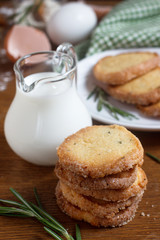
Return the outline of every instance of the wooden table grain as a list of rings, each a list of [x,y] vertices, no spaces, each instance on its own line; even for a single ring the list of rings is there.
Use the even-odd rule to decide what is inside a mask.
[[[10,186],[14,188],[24,196],[29,201],[35,201],[34,197],[33,188],[37,187],[44,208],[66,227],[73,236],[75,236],[75,223],[78,223],[80,227],[82,236],[82,240],[147,240],[160,240],[160,164],[152,160],[144,154],[144,163],[143,168],[147,174],[148,180],[147,189],[137,211],[135,218],[125,226],[117,228],[99,228],[93,227],[86,223],[73,220],[60,211],[56,203],[55,193],[55,187],[57,183],[57,179],[53,172],[54,168],[52,167],[41,167],[26,162],[16,155],[10,148],[5,140],[4,131],[4,122],[5,116],[15,94],[15,86],[14,73],[13,78],[8,84],[6,90],[0,92],[0,198],[5,199],[15,199],[9,190]],[[27,218],[22,219],[0,216],[0,240],[8,240],[12,239],[19,240],[46,240],[53,239],[43,230],[43,226],[35,220]],[[131,131],[141,140],[145,152],[148,152],[160,158],[160,132],[141,132]],[[4,64],[0,64],[0,73],[3,73],[13,68],[13,64],[8,61]],[[99,124],[98,122],[94,121],[94,124]]]

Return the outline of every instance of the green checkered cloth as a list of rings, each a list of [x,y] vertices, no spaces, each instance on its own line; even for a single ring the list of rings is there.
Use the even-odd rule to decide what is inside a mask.
[[[92,34],[91,38],[83,43],[76,47],[77,53],[80,59],[108,49],[133,48],[142,47],[160,47],[160,0],[126,0],[114,7],[112,11],[103,18]]]

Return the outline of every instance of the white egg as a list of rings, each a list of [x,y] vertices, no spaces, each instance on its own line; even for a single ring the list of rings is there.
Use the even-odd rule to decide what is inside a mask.
[[[52,16],[47,24],[46,29],[49,36],[52,41],[56,44],[60,44],[67,41],[73,43],[77,43],[82,40],[86,38],[92,31],[95,27],[97,23],[97,18],[95,13],[93,9],[89,6],[83,3],[71,2],[72,3],[67,3],[64,5]]]

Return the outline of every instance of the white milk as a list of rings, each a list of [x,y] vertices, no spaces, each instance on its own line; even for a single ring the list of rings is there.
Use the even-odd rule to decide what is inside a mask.
[[[17,87],[17,91],[15,97],[7,114],[5,122],[5,132],[6,138],[11,148],[21,157],[26,160],[35,164],[44,165],[52,165],[56,163],[57,159],[56,149],[66,137],[72,134],[83,127],[90,126],[92,123],[91,118],[76,92],[75,85],[70,86],[71,81],[67,79],[63,81],[51,83],[38,83],[36,87],[30,92],[26,93]],[[39,79],[51,76],[55,76],[54,73],[36,73],[25,78],[25,82],[29,84]]]

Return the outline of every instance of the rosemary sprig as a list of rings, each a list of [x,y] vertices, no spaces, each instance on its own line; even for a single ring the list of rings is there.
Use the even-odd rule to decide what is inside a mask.
[[[30,4],[23,9],[23,11],[19,12],[17,12],[8,17],[8,20],[12,20],[19,16],[19,19],[14,23],[18,24],[22,23],[28,16],[31,13],[35,14],[36,13],[43,2],[45,0],[39,0],[37,3],[36,0],[34,0],[33,4]]]
[[[94,95],[95,95],[95,99],[93,100],[97,101],[97,110],[100,111],[102,110],[103,106],[107,108],[112,116],[113,117],[117,120],[119,120],[118,114],[119,115],[130,120],[135,119],[139,119],[136,116],[128,112],[122,110],[114,106],[106,100],[107,95],[101,88],[97,87],[95,87],[88,96],[87,99],[89,99]]]
[[[148,156],[157,162],[160,163],[160,159],[153,155],[149,153],[146,153],[147,157]]]
[[[24,11],[23,15],[21,16],[17,22],[17,24],[23,23],[22,22],[28,15],[32,10],[33,8],[33,4],[32,4],[27,7],[26,8]]]
[[[74,240],[74,239],[62,225],[54,218],[43,209],[36,188],[34,188],[34,192],[36,200],[38,204],[38,206],[32,203],[26,201],[17,191],[12,188],[10,188],[10,190],[13,194],[21,203],[15,201],[0,199],[0,203],[7,205],[11,205],[9,206],[0,206],[0,215],[4,216],[25,217],[33,217],[35,218],[44,225],[44,230],[56,239],[59,240],[63,240],[59,234],[66,238],[68,240]],[[76,226],[76,236],[80,236],[80,231]],[[77,238],[77,240],[80,240],[80,238]]]

